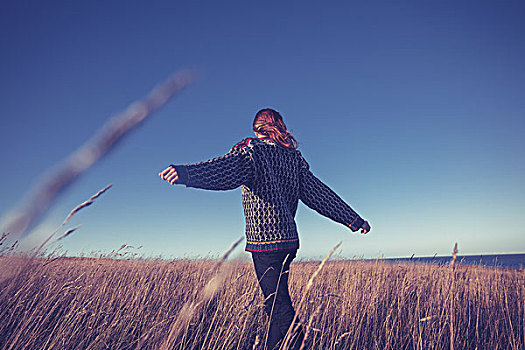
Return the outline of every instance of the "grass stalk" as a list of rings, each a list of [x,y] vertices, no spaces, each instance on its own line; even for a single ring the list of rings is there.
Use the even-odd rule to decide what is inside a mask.
[[[297,308],[297,309],[287,334],[285,336],[282,344],[281,349],[288,349],[291,344],[290,343],[291,340],[296,331],[299,329],[300,325],[299,323],[296,323],[298,313],[302,308],[305,302],[308,292],[311,288],[315,279],[322,269],[328,260],[332,255],[340,246],[343,242],[339,242],[321,262],[319,266],[311,276],[307,284]]]

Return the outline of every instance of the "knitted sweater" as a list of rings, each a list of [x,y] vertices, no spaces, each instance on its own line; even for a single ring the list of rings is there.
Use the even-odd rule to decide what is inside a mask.
[[[228,190],[241,187],[243,205],[246,223],[246,251],[258,252],[293,249],[299,248],[298,232],[294,218],[297,210],[299,199],[309,207],[321,214],[356,231],[362,227],[363,219],[331,189],[312,174],[306,161],[298,150],[285,147],[269,138],[246,138],[233,146],[229,152],[222,156],[193,164],[173,165],[179,176],[177,183],[196,188],[211,190]]]

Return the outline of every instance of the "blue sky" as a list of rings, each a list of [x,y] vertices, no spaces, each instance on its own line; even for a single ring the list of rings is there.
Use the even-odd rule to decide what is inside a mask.
[[[25,245],[32,245],[40,235],[51,233],[72,208],[111,182],[115,187],[70,222],[84,226],[63,242],[63,249],[73,254],[112,250],[126,244],[141,246],[143,254],[176,257],[216,255],[226,250],[244,231],[240,189],[223,193],[169,186],[156,176],[169,163],[191,163],[221,155],[242,138],[252,136],[251,123],[258,109],[270,106],[280,111],[315,173],[373,225],[368,236],[357,235],[301,204],[296,217],[301,237],[300,257],[323,257],[340,239],[344,242],[339,255],[372,257],[449,254],[456,241],[462,254],[525,252],[525,66],[525,4],[520,1],[292,2],[273,1],[259,2],[166,1],[56,2],[3,1],[0,13],[0,93],[0,165],[0,215],[15,205],[44,171],[84,143],[104,122],[176,70],[194,66],[200,73],[199,80],[155,115],[63,194]]]

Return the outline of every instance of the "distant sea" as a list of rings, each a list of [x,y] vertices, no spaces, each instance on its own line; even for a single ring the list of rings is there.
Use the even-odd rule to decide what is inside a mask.
[[[525,254],[498,254],[496,255],[467,255],[463,256],[459,255],[457,257],[456,264],[469,265],[475,265],[489,267],[504,268],[523,269],[525,266]],[[433,257],[422,257],[400,258],[395,258],[383,259],[386,261],[394,263],[399,262],[409,262],[440,265],[447,265],[451,262],[452,256],[435,256]]]

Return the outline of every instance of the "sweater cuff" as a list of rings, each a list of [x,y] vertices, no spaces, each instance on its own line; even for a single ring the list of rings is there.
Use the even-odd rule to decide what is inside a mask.
[[[178,180],[175,181],[176,184],[184,184],[187,186],[189,182],[189,177],[188,172],[185,165],[176,165],[170,164],[170,166],[174,168],[176,171],[178,175]]]
[[[362,226],[364,222],[364,221],[361,217],[357,216],[355,220],[349,225],[350,229],[354,232],[360,229]]]

